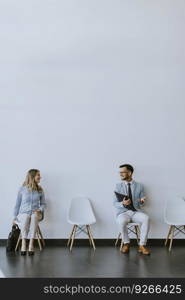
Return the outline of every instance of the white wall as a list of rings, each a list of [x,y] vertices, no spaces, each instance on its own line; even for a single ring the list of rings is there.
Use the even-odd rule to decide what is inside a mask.
[[[1,42],[0,59],[1,70],[0,75],[0,191],[1,198],[0,221],[0,238],[6,238],[12,221],[12,214],[18,188],[24,179],[26,171],[31,168],[40,168],[43,177],[42,184],[46,192],[48,207],[42,227],[45,236],[49,238],[66,238],[71,228],[65,220],[70,200],[74,195],[85,194],[91,198],[98,222],[93,228],[95,238],[113,238],[117,233],[112,202],[112,196],[115,184],[119,181],[118,168],[119,164],[127,162],[133,164],[136,170],[135,179],[145,184],[149,199],[146,210],[151,217],[152,223],[150,237],[159,238],[166,236],[167,227],[163,222],[163,211],[164,201],[170,196],[177,194],[185,194],[185,141],[184,137],[185,119],[184,84],[185,70],[184,43],[185,2],[181,0],[135,0],[131,1],[107,0],[39,0],[0,0],[0,38]]]

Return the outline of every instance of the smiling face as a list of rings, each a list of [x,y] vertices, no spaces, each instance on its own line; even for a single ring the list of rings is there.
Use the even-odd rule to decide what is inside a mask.
[[[37,184],[39,184],[41,179],[40,171],[39,170],[36,174],[34,179]]]
[[[128,167],[123,167],[121,168],[120,169],[120,174],[121,180],[123,180],[130,181],[132,178],[132,172],[131,171],[126,168]]]

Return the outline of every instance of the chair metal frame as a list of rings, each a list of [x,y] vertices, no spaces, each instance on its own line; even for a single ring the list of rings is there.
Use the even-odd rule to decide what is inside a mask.
[[[165,241],[165,246],[167,246],[169,240],[169,251],[171,251],[173,240],[173,238],[179,234],[180,233],[181,233],[185,234],[185,225],[175,226],[177,225],[170,225],[169,231],[168,232],[167,237]]]
[[[95,251],[96,249],[90,225],[81,225],[83,226],[77,225],[75,223],[75,226],[74,224],[71,232],[67,243],[67,248],[68,246],[71,252],[72,250],[72,249],[74,242],[75,236],[80,234],[82,232],[86,234],[88,236],[89,240],[90,246],[92,246]]]
[[[44,248],[42,247],[45,247],[45,242],[41,231],[39,225],[38,226],[36,234],[37,239],[40,251]],[[21,238],[21,233],[20,231],[19,237],[17,241],[16,248],[15,246],[15,251],[17,251],[20,244],[22,237]]]
[[[173,240],[177,235],[181,233],[185,234],[185,221],[184,214],[185,204],[184,206],[185,197],[183,196],[176,196],[177,201],[183,201],[178,203],[180,204],[176,206],[179,208],[180,208],[180,210],[175,217],[173,216],[169,216],[169,212],[173,204],[174,200],[171,198],[166,200],[165,206],[164,209],[164,219],[165,223],[169,226],[169,230],[168,231],[167,236],[164,243],[165,246],[168,246],[168,242],[169,242],[169,246],[168,250],[171,251],[172,247]],[[170,202],[171,205],[169,205],[169,200]],[[172,205],[171,203],[172,200]],[[180,212],[180,217],[179,215]]]
[[[139,238],[140,232],[140,228],[138,223],[134,223],[130,222],[130,224],[129,222],[127,226],[128,230],[128,234],[132,233],[136,235],[137,242],[139,245]],[[117,240],[116,238],[115,246],[117,246],[119,240],[121,235],[121,232],[119,232],[118,235]],[[120,251],[121,250],[123,246],[123,241],[121,237]]]

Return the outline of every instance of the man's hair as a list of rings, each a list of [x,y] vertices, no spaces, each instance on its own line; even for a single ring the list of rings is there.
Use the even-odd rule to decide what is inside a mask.
[[[132,165],[128,164],[122,164],[124,165],[120,165],[119,168],[121,168],[125,167],[130,171],[133,173],[134,171],[134,167],[133,169]]]

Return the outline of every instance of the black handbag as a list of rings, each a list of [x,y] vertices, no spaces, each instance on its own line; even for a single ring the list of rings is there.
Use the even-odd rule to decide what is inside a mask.
[[[8,252],[15,251],[15,248],[20,234],[20,230],[17,224],[14,224],[12,227],[12,229],[8,236],[6,248],[7,253]]]

